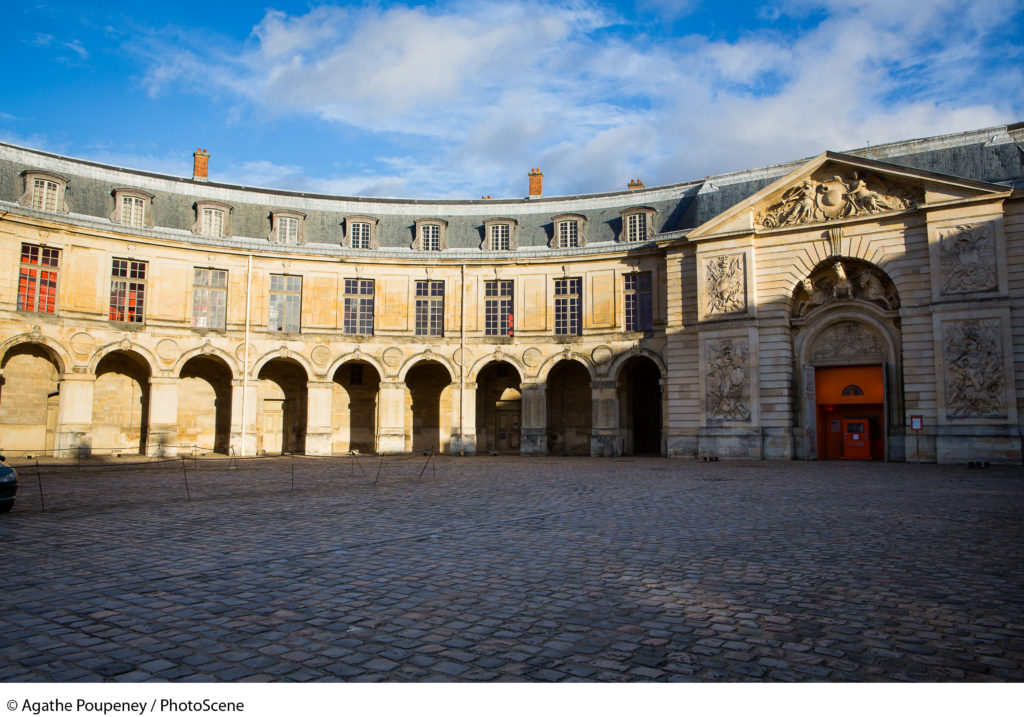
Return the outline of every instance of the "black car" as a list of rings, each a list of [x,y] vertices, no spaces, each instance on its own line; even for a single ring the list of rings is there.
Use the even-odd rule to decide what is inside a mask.
[[[6,459],[0,455],[0,513],[9,512],[14,504],[18,485],[17,480],[17,474],[14,469],[2,463]]]

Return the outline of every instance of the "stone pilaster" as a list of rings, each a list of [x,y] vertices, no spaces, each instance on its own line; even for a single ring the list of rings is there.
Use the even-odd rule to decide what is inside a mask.
[[[618,386],[616,380],[596,380],[591,382],[592,406],[592,422],[591,455],[597,457],[607,457],[621,454],[621,443],[619,433],[619,409]]]
[[[384,379],[379,383],[379,422],[376,451],[381,454],[396,454],[405,452],[405,383],[401,381]]]
[[[332,381],[309,381],[307,385],[307,420],[305,440],[305,454],[310,455],[331,455]]]
[[[521,383],[520,388],[522,396],[521,409],[521,455],[528,456],[542,456],[547,455],[547,417],[546,385],[542,383]]]
[[[250,381],[246,390],[241,379],[232,380],[231,442],[232,453],[237,456],[255,456],[258,448],[257,427],[258,404],[259,398],[258,381],[254,380]]]
[[[177,422],[178,415],[178,394],[180,379],[176,377],[151,377],[149,381],[149,394],[148,437],[145,450],[147,455],[173,457],[179,454]]]
[[[54,455],[58,457],[74,457],[80,453],[84,457],[91,455],[94,388],[96,379],[95,373],[71,373],[61,374],[59,385],[58,421],[54,445]]]

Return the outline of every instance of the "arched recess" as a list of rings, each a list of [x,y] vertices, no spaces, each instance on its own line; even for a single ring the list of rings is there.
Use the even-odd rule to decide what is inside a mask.
[[[487,355],[477,360],[470,368],[465,379],[470,382],[478,382],[479,378],[481,372],[499,362],[506,363],[517,374],[518,380],[522,380],[523,377],[527,375],[527,369],[517,358],[501,352],[496,352]]]
[[[408,373],[414,368],[425,363],[432,363],[437,364],[446,370],[451,380],[460,373],[455,365],[446,358],[428,350],[410,357],[399,370],[397,378],[401,381],[407,381]]]
[[[794,290],[791,303],[797,383],[795,412],[804,430],[798,433],[795,455],[820,458],[862,458],[902,460],[905,454],[902,383],[900,297],[893,282],[879,267],[862,260],[837,256],[819,264]]]
[[[377,440],[379,388],[381,376],[377,368],[366,360],[352,360],[337,366],[332,375],[332,418],[331,451],[336,454],[357,451],[361,453],[371,453],[376,450]]]
[[[478,452],[509,453],[519,454],[520,450],[522,415],[521,375],[510,362],[503,360],[492,360],[476,373],[476,432]]]
[[[583,363],[574,359],[564,359],[555,364],[547,373],[546,385],[548,446],[548,455],[591,455],[591,444],[593,400],[591,389],[591,374]]]
[[[257,422],[258,432],[257,449],[267,454],[286,453],[304,453],[306,432],[308,403],[307,374],[303,365],[293,358],[276,357],[263,362],[258,371],[258,393]]]
[[[453,417],[454,389],[451,371],[438,361],[425,360],[407,368],[405,372],[405,421],[406,432],[405,451],[425,451],[433,449],[438,453],[448,452],[450,446]]]
[[[540,365],[536,373],[536,382],[547,383],[549,374],[555,366],[564,361],[571,361],[577,363],[587,372],[588,376],[591,381],[597,379],[597,371],[593,364],[580,354],[573,352],[560,352],[549,357]]]
[[[303,382],[307,381],[316,373],[304,356],[282,348],[268,352],[260,357],[251,364],[251,371],[250,376],[258,376],[269,363],[277,361],[284,361],[296,367],[302,374]]]
[[[32,342],[21,342],[7,348],[0,360],[0,445],[7,456],[31,454],[53,450],[58,422],[60,364],[50,347]]]
[[[228,453],[230,441],[232,393],[232,371],[220,356],[199,354],[187,359],[181,367],[179,374],[177,427],[179,444],[186,451],[193,446],[204,452]]]
[[[663,374],[657,363],[648,356],[635,354],[620,364],[617,374],[617,387],[619,402],[619,422],[623,453],[628,455],[647,454],[660,454],[662,449],[662,400],[661,381]]]
[[[241,379],[241,371],[237,361],[231,354],[223,350],[206,346],[201,346],[185,352],[178,357],[172,370],[179,375],[186,363],[197,357],[209,357],[220,362],[229,371],[229,379],[233,379],[236,375]]]
[[[94,453],[145,453],[148,440],[150,388],[149,383],[151,375],[150,364],[143,355],[133,350],[118,349],[103,355],[95,366],[96,380],[93,395],[92,449]]]

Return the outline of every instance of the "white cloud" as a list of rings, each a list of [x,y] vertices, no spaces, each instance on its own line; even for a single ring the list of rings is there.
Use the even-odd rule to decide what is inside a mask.
[[[693,36],[657,45],[635,40],[643,31],[615,34],[624,19],[595,4],[554,5],[527,1],[481,4],[457,2],[431,7],[316,8],[301,16],[269,10],[244,44],[204,40],[188,45],[190,33],[182,31],[170,47],[154,40],[148,48],[147,88],[155,94],[171,83],[253,104],[269,116],[307,116],[373,133],[397,133],[420,147],[366,175],[312,179],[300,168],[239,167],[239,174],[278,186],[288,182],[346,193],[409,192],[416,196],[522,195],[529,166],[544,168],[547,187],[556,192],[601,191],[621,187],[629,177],[640,176],[649,184],[682,181],[709,174],[793,159],[819,152],[994,124],[1018,117],[1024,108],[1022,71],[1006,69],[994,77],[987,64],[997,55],[1021,55],[1020,41],[994,49],[988,39],[1008,17],[1020,12],[1012,0],[862,0],[782,1],[754,14],[780,21],[797,16],[803,29],[790,37],[772,29],[772,22],[727,41]],[[638,9],[657,13],[661,5],[687,12],[691,6],[660,0],[638,0]]]

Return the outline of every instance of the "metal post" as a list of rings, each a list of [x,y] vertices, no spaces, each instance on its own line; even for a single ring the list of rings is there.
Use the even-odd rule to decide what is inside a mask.
[[[182,468],[184,481],[188,498],[188,502],[191,502],[191,497],[190,490],[187,479],[187,475],[186,460],[185,456],[181,456],[182,464]]]
[[[294,487],[295,489],[294,482],[295,475],[294,464],[294,453],[290,453],[291,467],[291,489],[294,493]]]
[[[41,475],[40,475],[38,459],[35,459],[35,467],[37,478],[37,482],[40,496],[41,506],[41,512],[45,512],[45,506],[44,495],[41,483]]]

